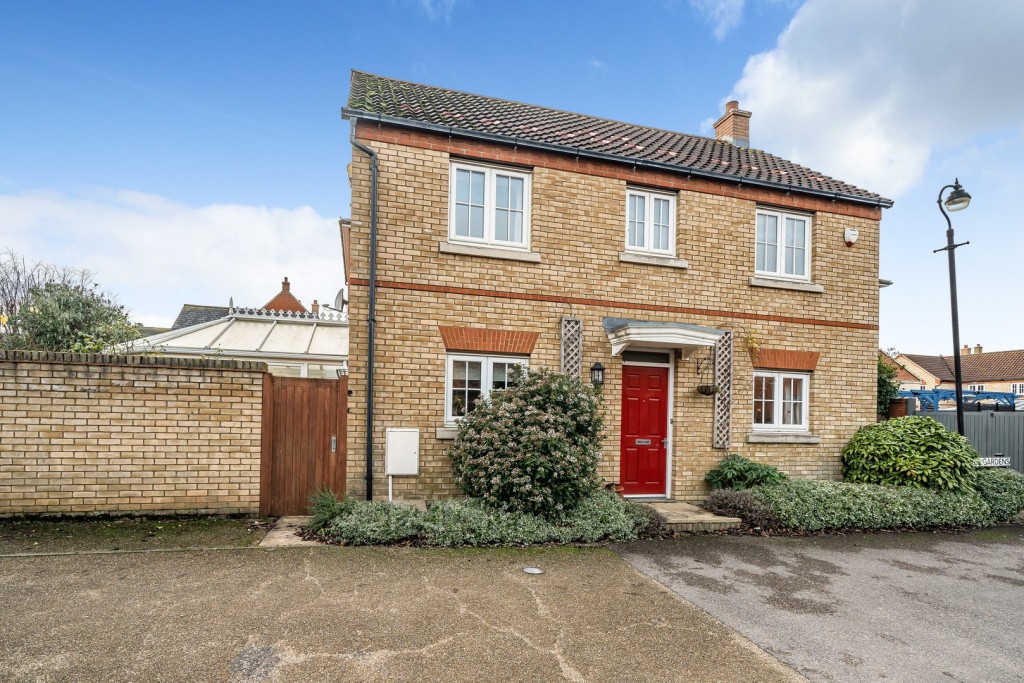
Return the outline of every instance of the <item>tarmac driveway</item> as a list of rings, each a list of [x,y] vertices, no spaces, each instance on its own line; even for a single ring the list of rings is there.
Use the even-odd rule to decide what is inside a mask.
[[[605,549],[466,550],[295,548],[0,558],[0,680],[7,681],[416,681],[788,681],[801,678],[707,615],[638,572]],[[529,564],[546,570],[535,577],[521,572]]]
[[[619,547],[619,551],[636,567],[747,637],[779,659],[814,681],[1024,681],[1024,526],[1011,526],[958,534],[913,533],[769,538],[734,536],[693,536],[674,541],[640,542]]]

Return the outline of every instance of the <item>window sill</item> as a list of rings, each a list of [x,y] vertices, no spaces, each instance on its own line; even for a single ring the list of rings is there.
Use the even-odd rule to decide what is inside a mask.
[[[441,440],[454,440],[458,434],[458,429],[451,427],[441,427],[436,429],[436,439]]]
[[[659,266],[683,269],[688,269],[688,263],[686,260],[667,256],[624,251],[619,253],[619,261],[621,262]]]
[[[764,432],[752,432],[747,434],[746,439],[747,443],[770,443],[793,444],[817,444],[821,443],[821,437],[808,433],[786,433]]]
[[[822,285],[816,283],[799,281],[786,280],[757,276],[750,277],[750,285],[756,287],[772,288],[817,293],[824,293],[825,289]]]
[[[541,262],[540,253],[488,246],[481,246],[448,242],[442,242],[439,246],[440,253],[474,256],[496,259],[537,263]]]

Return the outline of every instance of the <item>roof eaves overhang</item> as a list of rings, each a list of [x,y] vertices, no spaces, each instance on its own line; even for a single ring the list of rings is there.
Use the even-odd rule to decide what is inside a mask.
[[[781,190],[833,200],[840,200],[874,207],[889,208],[893,206],[893,200],[885,198],[873,199],[848,194],[805,188],[788,184],[740,177],[696,168],[586,150],[581,148],[542,142],[448,126],[376,113],[346,108],[342,108],[342,119],[354,121],[365,120],[456,136],[524,147],[642,167],[662,170],[678,174],[682,173],[722,181]]]
[[[700,348],[712,347],[726,332],[719,329],[679,323],[641,321],[612,318],[605,318],[602,323],[612,347],[612,355],[617,356],[631,347],[647,349],[657,348],[680,349],[686,358]]]

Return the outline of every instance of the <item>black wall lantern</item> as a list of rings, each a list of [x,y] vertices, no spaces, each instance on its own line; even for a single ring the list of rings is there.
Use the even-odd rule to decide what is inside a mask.
[[[604,377],[605,367],[599,362],[595,362],[590,369],[590,379],[594,387],[601,387],[604,383]]]

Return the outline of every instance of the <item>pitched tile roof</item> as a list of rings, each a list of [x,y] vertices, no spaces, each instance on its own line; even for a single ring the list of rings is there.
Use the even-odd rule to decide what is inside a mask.
[[[174,330],[216,320],[227,316],[229,311],[227,307],[208,306],[184,304],[170,329]]]
[[[469,137],[480,136],[521,145],[541,147],[572,154],[643,163],[656,167],[701,176],[741,180],[756,185],[773,187],[882,206],[891,206],[893,201],[763,151],[741,147],[722,141],[436,87],[407,82],[353,70],[349,100],[344,112],[345,118],[368,118],[398,125],[409,125]]]
[[[961,354],[962,377],[964,382],[1024,381],[1024,349],[998,352],[986,352],[978,354]],[[954,363],[952,356],[932,356],[903,354],[909,359],[944,382],[955,382]]]

